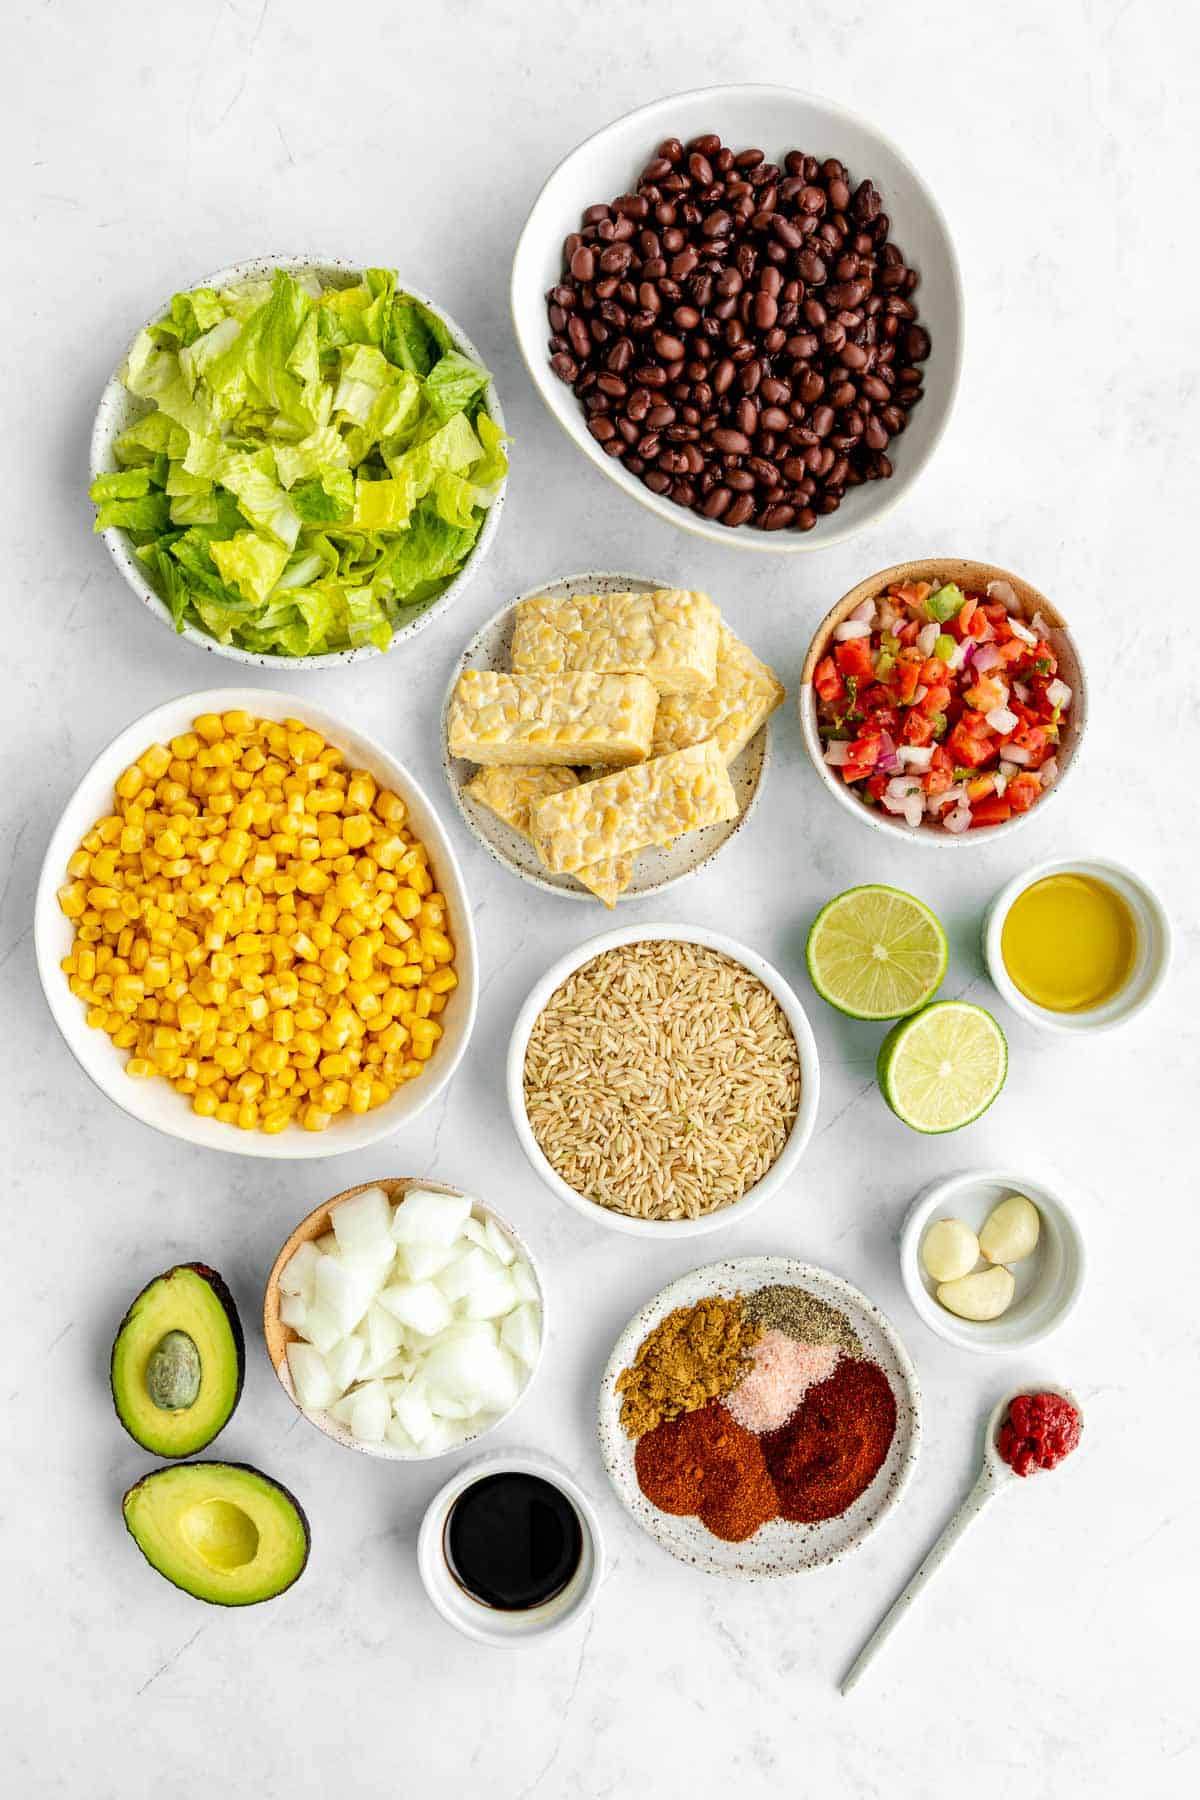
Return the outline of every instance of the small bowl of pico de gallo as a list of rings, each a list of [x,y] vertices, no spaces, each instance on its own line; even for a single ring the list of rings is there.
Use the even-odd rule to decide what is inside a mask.
[[[1059,611],[1027,581],[987,563],[936,557],[894,566],[859,583],[832,608],[814,638],[803,669],[799,708],[805,744],[821,778],[840,803],[876,829],[902,833],[930,846],[952,846],[1016,828],[1058,791],[1077,754],[1086,722],[1086,689],[1079,655]]]

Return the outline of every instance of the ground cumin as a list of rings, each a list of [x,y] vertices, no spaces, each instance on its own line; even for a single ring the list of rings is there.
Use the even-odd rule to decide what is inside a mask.
[[[633,1363],[619,1375],[615,1388],[621,1399],[621,1422],[629,1437],[638,1438],[663,1422],[700,1409],[728,1392],[744,1374],[747,1354],[762,1335],[763,1326],[747,1317],[740,1297],[728,1299],[713,1295],[692,1306],[675,1309],[641,1344]]]

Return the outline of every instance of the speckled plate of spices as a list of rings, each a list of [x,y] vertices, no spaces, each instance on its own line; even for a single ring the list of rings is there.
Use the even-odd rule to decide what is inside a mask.
[[[916,1465],[921,1433],[919,1385],[912,1362],[890,1321],[868,1297],[829,1271],[783,1256],[732,1259],[702,1267],[666,1286],[632,1318],[617,1340],[601,1381],[597,1416],[601,1451],[617,1494],[637,1523],[671,1554],[707,1573],[745,1580],[769,1579],[831,1564],[859,1546],[897,1505]],[[738,1423],[720,1400],[690,1406],[675,1420],[631,1437],[622,1422],[621,1374],[632,1367],[644,1343],[681,1309],[700,1309],[705,1327],[720,1330],[740,1300],[759,1340],[737,1354],[756,1363],[756,1406],[774,1412],[767,1430]],[[894,1403],[894,1429],[879,1432],[880,1460],[850,1503],[835,1515],[804,1523],[770,1513],[776,1502],[799,1512],[820,1508],[796,1498],[818,1467],[804,1460],[802,1436],[805,1421],[862,1404],[873,1406],[887,1422]],[[722,1456],[748,1453],[746,1474],[733,1479],[712,1464],[713,1520],[740,1531],[758,1512],[764,1520],[736,1542],[716,1533],[694,1512],[664,1511],[643,1493],[635,1452],[652,1438],[665,1449],[690,1418],[689,1479],[705,1419],[720,1438]],[[722,1352],[711,1364],[729,1400],[730,1357]],[[733,1387],[734,1410],[749,1420],[752,1389]],[[834,1471],[848,1477],[851,1452],[839,1459],[835,1444]],[[780,1410],[792,1390],[801,1396],[789,1412]]]
[[[521,601],[538,596],[566,599],[581,595],[652,591],[677,584],[629,574],[593,572],[559,578],[528,589],[488,620],[466,647],[452,673],[444,701],[442,728],[443,766],[449,788],[469,829],[496,862],[544,891],[601,908],[601,902],[572,875],[548,871],[531,842],[466,791],[477,770],[475,764],[450,755],[445,734],[450,702],[459,677],[466,670],[508,672],[516,609]],[[728,767],[740,812],[735,819],[686,834],[669,845],[642,850],[636,856],[633,877],[617,902],[638,900],[667,890],[708,864],[745,825],[755,805],[768,759],[770,722],[766,722]],[[589,778],[587,769],[579,770],[580,779]]]

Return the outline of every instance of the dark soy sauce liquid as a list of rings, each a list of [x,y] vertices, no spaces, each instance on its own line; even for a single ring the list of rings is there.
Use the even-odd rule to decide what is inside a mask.
[[[545,1603],[564,1589],[580,1564],[583,1534],[574,1506],[558,1488],[536,1475],[514,1471],[484,1476],[461,1494],[451,1510],[444,1532],[445,1557],[452,1576],[472,1597],[499,1611],[524,1611]]]

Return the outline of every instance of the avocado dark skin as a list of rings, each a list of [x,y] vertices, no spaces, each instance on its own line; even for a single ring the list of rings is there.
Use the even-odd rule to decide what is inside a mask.
[[[310,1527],[302,1506],[284,1485],[249,1464],[202,1460],[171,1464],[151,1471],[125,1493],[122,1504],[126,1528],[151,1567],[182,1592],[210,1604],[232,1607],[258,1604],[277,1597],[297,1581],[307,1565],[311,1543]]]
[[[135,1296],[115,1335],[110,1361],[110,1387],[117,1416],[136,1443],[165,1458],[188,1456],[210,1444],[234,1412],[243,1390],[245,1363],[244,1335],[233,1296],[218,1272],[203,1262],[180,1263],[156,1276]],[[159,1384],[147,1381],[147,1364],[157,1345],[170,1335],[184,1333],[201,1352],[202,1386],[193,1403],[171,1408],[162,1407]]]

